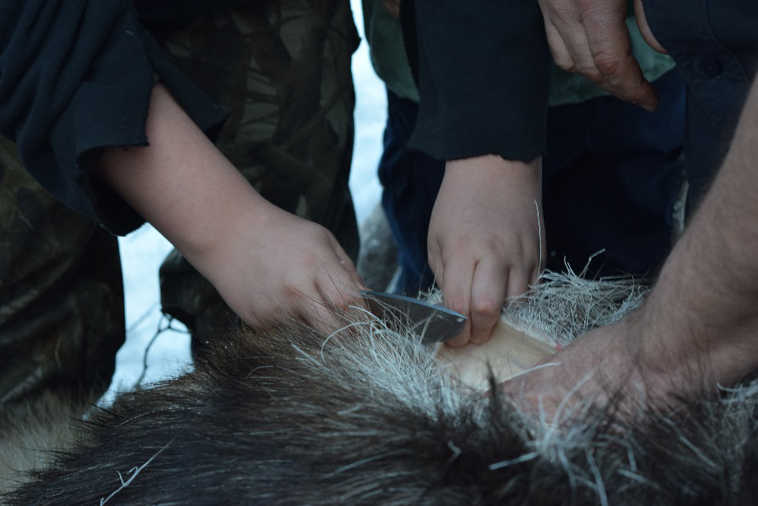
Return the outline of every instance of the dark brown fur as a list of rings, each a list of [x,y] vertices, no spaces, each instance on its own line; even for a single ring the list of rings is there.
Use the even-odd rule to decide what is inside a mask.
[[[628,427],[618,423],[608,412],[593,412],[557,433],[520,415],[496,390],[488,397],[460,391],[428,362],[428,353],[404,334],[350,329],[327,340],[309,330],[293,327],[270,333],[264,340],[244,336],[219,342],[191,373],[145,391],[122,395],[114,405],[80,426],[85,441],[59,457],[53,466],[4,499],[11,504],[122,504],[208,504],[325,505],[329,504],[530,505],[730,505],[753,504],[758,490],[758,444],[754,389],[746,388],[723,398],[693,402],[673,416],[648,413],[647,422]],[[396,371],[390,365],[405,361]]]

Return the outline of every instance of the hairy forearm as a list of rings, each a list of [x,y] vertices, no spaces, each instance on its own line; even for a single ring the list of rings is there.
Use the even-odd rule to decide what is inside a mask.
[[[758,367],[758,198],[758,86],[754,85],[730,151],[712,187],[689,227],[668,260],[641,316],[645,337],[642,350],[646,362],[662,372],[680,369],[683,374],[695,370],[707,372],[706,383],[731,384]]]
[[[146,147],[118,148],[106,150],[100,160],[100,174],[130,205],[159,230],[202,271],[205,259],[243,217],[255,220],[256,210],[266,203],[181,109],[165,89],[158,84],[153,91],[146,129],[150,145]]]

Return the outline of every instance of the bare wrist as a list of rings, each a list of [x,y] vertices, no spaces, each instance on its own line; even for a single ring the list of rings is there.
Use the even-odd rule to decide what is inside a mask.
[[[640,359],[644,369],[654,376],[665,377],[672,387],[711,391],[718,385],[732,385],[758,367],[758,317],[753,309],[758,303],[754,297],[742,295],[718,283],[703,282],[704,275],[690,264],[678,262],[663,271],[654,290],[640,311],[635,323],[640,343]],[[714,302],[720,300],[731,300],[731,305]]]
[[[242,238],[266,230],[266,224],[272,205],[255,192],[243,179],[236,188],[232,188],[229,195],[218,202],[218,206],[209,208],[207,213],[201,217],[203,223],[195,223],[183,238],[172,241],[192,265],[215,285],[219,277],[228,276],[226,269],[245,260],[228,257],[237,250],[230,246]]]

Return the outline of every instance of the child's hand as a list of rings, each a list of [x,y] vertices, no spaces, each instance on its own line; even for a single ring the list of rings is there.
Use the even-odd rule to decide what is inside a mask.
[[[544,229],[540,210],[539,219],[536,205],[541,204],[540,177],[540,159],[530,163],[507,161],[497,156],[488,155],[480,157],[447,162],[443,181],[431,217],[428,238],[429,263],[443,292],[446,306],[468,316],[469,320],[462,334],[447,343],[456,346],[462,346],[469,342],[482,343],[489,339],[506,298],[519,295],[527,290],[529,283],[536,281],[540,268],[540,230]],[[542,243],[544,249],[544,230]]]
[[[335,239],[326,229],[282,210],[262,198],[186,115],[162,86],[158,85],[153,92],[147,126],[149,146],[125,149],[115,148],[104,151],[100,159],[100,176],[139,213],[156,226],[215,287],[227,303],[243,320],[254,326],[262,326],[291,317],[299,318],[322,330],[330,330],[339,325],[328,308],[345,308],[353,302],[360,302],[361,282],[352,263]]]
[[[329,308],[343,309],[361,301],[359,291],[364,288],[352,262],[331,233],[323,227],[284,211],[264,201],[263,209],[258,209],[248,217],[240,216],[227,241],[205,265],[206,274],[232,309],[250,325],[260,327],[288,317],[298,318],[317,328],[327,331],[337,328],[338,324]]]

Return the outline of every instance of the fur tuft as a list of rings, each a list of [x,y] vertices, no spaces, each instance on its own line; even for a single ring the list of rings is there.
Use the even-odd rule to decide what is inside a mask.
[[[49,466],[55,460],[56,454],[54,450],[72,448],[80,434],[79,423],[83,415],[96,399],[93,395],[83,394],[69,396],[50,391],[45,391],[27,400],[3,406],[3,410],[0,414],[0,493],[13,489],[32,479],[31,471]]]

